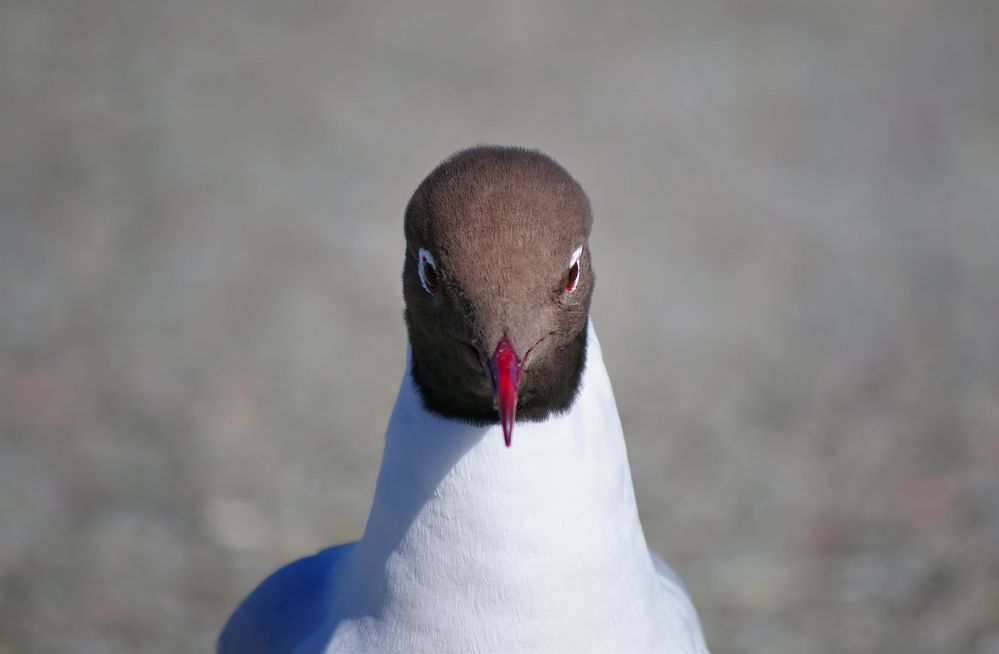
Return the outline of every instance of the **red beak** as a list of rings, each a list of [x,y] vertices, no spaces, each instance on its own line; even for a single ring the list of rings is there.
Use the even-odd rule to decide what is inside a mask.
[[[518,391],[521,378],[521,363],[508,339],[504,336],[499,342],[494,353],[490,366],[497,408],[501,421],[506,446],[510,447],[518,397]]]

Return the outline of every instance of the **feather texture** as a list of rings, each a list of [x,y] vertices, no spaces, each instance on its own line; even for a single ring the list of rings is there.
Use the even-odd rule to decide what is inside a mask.
[[[264,582],[237,610],[220,639],[219,652],[315,654],[325,652],[564,651],[614,651],[707,652],[697,616],[680,579],[647,546],[638,516],[620,421],[596,336],[590,324],[587,357],[580,393],[569,412],[539,422],[518,424],[516,447],[505,449],[498,425],[479,427],[435,415],[424,407],[407,368],[388,428],[381,471],[368,524],[361,540],[289,565]]]

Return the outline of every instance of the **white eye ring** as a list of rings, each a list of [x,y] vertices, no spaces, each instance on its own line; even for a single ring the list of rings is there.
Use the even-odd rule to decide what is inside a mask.
[[[570,259],[568,268],[569,272],[569,275],[564,289],[566,293],[572,293],[577,286],[580,275],[580,259],[583,247],[579,245],[573,253]]]
[[[439,287],[439,278],[436,261],[432,254],[425,248],[420,248],[418,254],[418,273],[421,284],[426,292],[432,295],[436,294]]]

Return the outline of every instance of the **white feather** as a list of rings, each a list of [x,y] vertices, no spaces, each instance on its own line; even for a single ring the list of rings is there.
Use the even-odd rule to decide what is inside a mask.
[[[540,423],[517,423],[512,448],[505,448],[500,426],[476,427],[430,414],[422,405],[407,369],[387,431],[384,455],[373,506],[363,538],[355,544],[320,553],[306,574],[329,586],[321,605],[322,623],[299,635],[298,654],[328,652],[558,651],[707,652],[697,616],[680,579],[647,546],[639,520],[620,422],[596,334],[590,325],[586,366],[579,396],[569,412]],[[253,615],[232,618],[253,621]]]

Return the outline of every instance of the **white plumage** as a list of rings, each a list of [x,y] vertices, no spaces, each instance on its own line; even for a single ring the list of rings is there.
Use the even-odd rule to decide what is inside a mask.
[[[236,611],[220,638],[219,652],[316,654],[324,652],[614,651],[707,652],[698,618],[679,577],[648,548],[639,520],[620,422],[597,337],[590,323],[586,364],[580,393],[569,412],[538,423],[518,423],[516,446],[505,449],[500,426],[478,427],[434,415],[424,408],[407,367],[387,431],[384,455],[371,514],[362,539],[286,566],[260,585]]]

